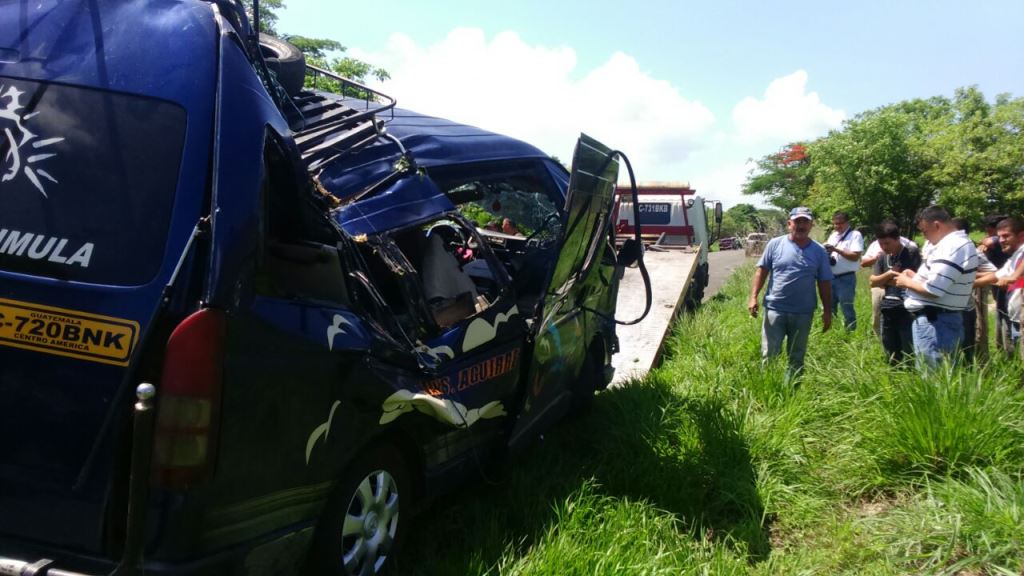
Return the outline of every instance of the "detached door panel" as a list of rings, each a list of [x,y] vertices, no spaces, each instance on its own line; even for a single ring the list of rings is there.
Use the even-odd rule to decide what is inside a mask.
[[[540,316],[534,324],[532,361],[528,371],[521,415],[514,427],[510,440],[510,447],[517,448],[541,432],[565,413],[569,406],[571,384],[579,374],[587,346],[579,292],[603,253],[610,219],[619,165],[608,147],[582,134],[576,145],[566,201],[564,232],[556,265],[546,292]]]

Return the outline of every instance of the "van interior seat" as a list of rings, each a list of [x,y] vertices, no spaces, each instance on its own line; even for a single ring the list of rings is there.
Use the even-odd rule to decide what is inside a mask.
[[[436,322],[443,327],[449,326],[462,319],[473,315],[476,311],[474,304],[478,295],[475,284],[467,273],[461,269],[456,259],[446,248],[440,235],[433,234],[426,237],[426,247],[423,253],[421,272],[421,279],[424,289],[424,295],[433,312]]]

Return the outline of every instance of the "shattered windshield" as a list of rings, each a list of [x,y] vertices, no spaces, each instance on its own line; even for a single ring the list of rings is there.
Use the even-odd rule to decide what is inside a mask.
[[[561,225],[557,207],[542,191],[523,190],[509,183],[485,184],[474,182],[458,187],[449,193],[454,196],[460,196],[468,193],[474,199],[459,205],[459,210],[480,228],[493,228],[501,225],[507,218],[522,233],[527,235],[541,230],[557,235]]]

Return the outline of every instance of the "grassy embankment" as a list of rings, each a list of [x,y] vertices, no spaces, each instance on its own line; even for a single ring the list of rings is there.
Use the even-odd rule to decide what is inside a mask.
[[[860,281],[857,307],[862,326],[851,336],[840,330],[813,333],[805,376],[798,390],[784,384],[782,363],[762,368],[759,362],[759,324],[744,313],[751,267],[739,270],[718,297],[679,323],[666,363],[643,381],[598,395],[592,414],[560,426],[528,455],[511,463],[505,473],[437,502],[413,527],[400,567],[403,574],[583,575],[770,574],[905,574],[910,573],[1021,574],[1024,566],[1024,392],[1019,385],[1021,369],[1009,362],[995,360],[986,368],[947,372],[926,381],[912,372],[889,370],[869,330],[870,306],[864,280]]]

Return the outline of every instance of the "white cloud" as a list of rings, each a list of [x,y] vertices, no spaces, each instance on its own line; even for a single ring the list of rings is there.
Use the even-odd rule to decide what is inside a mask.
[[[577,136],[582,131],[628,154],[640,180],[686,180],[686,175],[678,172],[680,164],[701,145],[714,121],[713,113],[703,104],[686,99],[674,85],[646,74],[633,57],[617,52],[595,69],[583,72],[577,68],[576,52],[567,46],[552,48],[527,44],[514,32],[503,32],[490,39],[478,28],[457,28],[435,45],[422,47],[403,34],[393,34],[382,54],[353,51],[351,55],[388,69],[392,77],[379,88],[398,99],[399,106],[477,126],[523,139],[568,163]]]
[[[806,92],[808,73],[803,70],[798,70],[792,74],[773,80],[765,91],[763,99],[746,97],[733,108],[732,116],[740,141],[747,143],[761,142],[782,145],[793,141],[809,139],[825,135],[829,129],[838,128],[846,116],[844,111],[831,108],[822,103],[816,92]]]
[[[516,32],[506,31],[489,38],[480,28],[456,28],[436,43],[423,47],[404,34],[392,34],[384,50],[376,54],[352,49],[352,56],[389,70],[392,79],[376,86],[399,101],[399,106],[518,137],[569,163],[577,135],[582,131],[628,154],[640,181],[687,181],[705,198],[720,200],[729,206],[742,202],[764,204],[759,197],[743,196],[740,191],[749,171],[748,159],[761,157],[794,140],[814,138],[840,126],[846,113],[823,104],[817,93],[807,91],[808,74],[802,70],[770,82],[762,98],[745,97],[733,107],[731,126],[716,125],[713,113],[705,104],[684,97],[681,87],[647,74],[633,57],[618,51],[594,69],[579,69],[576,52],[569,46],[550,47],[527,44]],[[627,179],[623,169],[619,179]]]
[[[689,179],[700,194],[707,198],[721,201],[728,207],[740,203],[749,203],[758,206],[768,206],[761,196],[744,196],[741,191],[752,167],[753,160],[778,151],[781,147],[793,141],[811,139],[825,135],[830,129],[839,128],[846,116],[844,111],[831,108],[823,103],[817,93],[806,91],[808,75],[804,70],[799,70],[792,74],[775,79],[768,85],[762,98],[744,97],[736,104],[732,112],[733,123],[730,127],[721,126],[712,134],[704,147],[682,168],[689,172]]]
[[[752,204],[761,207],[768,206],[760,196],[749,196],[742,194],[742,188],[748,175],[750,166],[746,161],[728,162],[720,167],[704,171],[700,180],[692,183],[698,194],[707,199],[722,202],[724,206],[728,208],[740,203]]]

